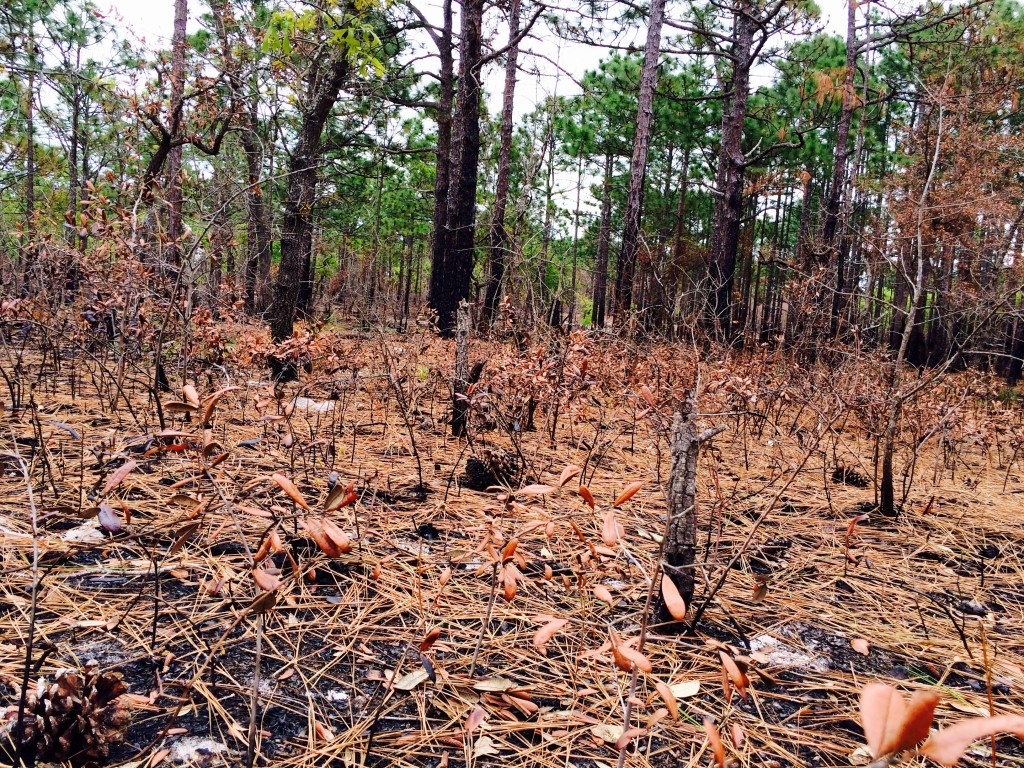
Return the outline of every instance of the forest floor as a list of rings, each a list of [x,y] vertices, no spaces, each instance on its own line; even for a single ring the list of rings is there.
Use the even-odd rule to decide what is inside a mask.
[[[666,345],[639,347],[596,335],[534,340],[520,353],[510,341],[471,341],[471,357],[488,361],[471,397],[469,440],[450,436],[453,344],[428,334],[335,333],[305,347],[313,367],[296,383],[273,388],[258,357],[241,354],[256,332],[236,327],[224,330],[228,355],[221,366],[180,352],[168,371],[172,393],[161,394],[166,421],[162,434],[147,384],[153,372],[124,364],[107,348],[56,354],[5,345],[5,368],[23,384],[21,409],[8,400],[0,419],[0,704],[17,706],[32,608],[34,545],[39,544],[32,680],[92,661],[124,678],[132,722],[98,765],[240,765],[245,763],[252,701],[256,699],[255,762],[274,766],[615,766],[632,676],[614,664],[609,630],[636,645],[664,524],[670,413],[698,372],[691,349]],[[727,427],[702,454],[698,493],[703,574],[690,617],[708,596],[708,586],[728,576],[691,635],[671,635],[652,624],[642,650],[654,668],[637,679],[625,766],[707,766],[714,762],[702,721],[717,721],[733,764],[744,766],[844,766],[870,763],[857,713],[858,691],[870,680],[940,692],[939,725],[982,713],[1024,712],[1024,457],[1016,453],[1024,421],[1012,395],[978,373],[946,375],[906,407],[896,490],[919,445],[903,514],[893,521],[862,515],[873,507],[874,436],[887,404],[878,361],[867,357],[801,371],[783,357],[747,354],[699,365],[701,423]],[[1007,737],[974,745],[963,765],[1024,766],[1022,743]],[[505,489],[471,490],[464,465],[505,451]],[[328,518],[352,539],[350,551],[328,558],[310,536],[319,518]],[[507,601],[490,555],[518,538],[516,593]],[[259,565],[264,585],[280,583],[273,608],[253,580],[253,559],[271,540],[284,546]],[[723,684],[722,652],[748,666],[746,690]],[[325,513],[331,470],[358,500]],[[622,491],[638,480],[642,488],[613,512],[621,530],[608,541],[609,509]],[[655,683],[670,685],[678,702],[678,720],[668,712]],[[535,633],[554,618],[568,623],[540,647]],[[576,491],[583,482],[597,500],[593,510]],[[558,488],[565,467],[582,470]]]

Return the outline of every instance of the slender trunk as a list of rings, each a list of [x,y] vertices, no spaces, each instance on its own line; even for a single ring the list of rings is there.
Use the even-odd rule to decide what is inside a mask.
[[[69,194],[67,208],[65,238],[69,245],[74,246],[78,238],[78,232],[80,221],[78,214],[79,192],[79,175],[78,154],[80,134],[81,89],[77,82],[72,85],[72,103],[68,160],[68,190]]]
[[[436,117],[438,132],[436,152],[433,216],[433,237],[431,249],[431,268],[428,291],[428,303],[433,309],[445,303],[445,282],[448,278],[448,254],[447,217],[452,165],[452,111],[454,99],[453,22],[452,0],[444,0],[443,11],[443,27],[438,42],[440,65],[439,83],[440,95]]]
[[[34,17],[31,13],[28,20],[29,26],[29,65],[26,100],[26,151],[25,174],[25,206],[24,239],[25,251],[24,262],[25,290],[30,291],[34,289],[31,284],[33,271],[36,267],[35,198],[36,165],[35,160],[35,116],[34,112],[36,53],[34,32]]]
[[[848,2],[846,56],[842,100],[839,123],[837,129],[833,168],[828,195],[826,200],[822,230],[819,260],[832,257],[835,244],[842,201],[847,190],[848,182],[847,175],[850,153],[849,139],[852,125],[852,117],[857,104],[857,99],[854,88],[855,76],[859,48],[856,36],[856,2]]]
[[[631,309],[633,294],[633,281],[640,237],[640,226],[644,196],[644,185],[653,121],[653,100],[657,79],[657,72],[665,7],[665,0],[652,0],[639,92],[636,128],[625,212],[625,219],[619,261],[619,272],[617,277],[616,312],[619,323],[623,322]]]
[[[310,91],[307,109],[303,113],[299,135],[288,166],[288,182],[281,236],[281,260],[273,288],[273,301],[269,311],[272,339],[279,342],[291,337],[302,283],[308,279],[313,226],[312,210],[315,205],[317,173],[322,151],[321,142],[322,131],[350,70],[347,58],[337,58],[329,62],[326,72],[315,66],[309,75]]]
[[[512,43],[507,54],[504,86],[500,142],[494,202],[489,236],[490,248],[490,258],[483,313],[483,325],[489,325],[494,315],[500,297],[501,285],[507,262],[509,247],[509,236],[504,224],[510,180],[514,98],[517,76],[518,43]],[[509,38],[513,41],[519,33],[521,4],[520,0],[511,0],[509,15]]]
[[[605,156],[605,165],[603,183],[601,212],[596,257],[593,291],[592,326],[596,329],[602,328],[605,323],[606,298],[611,231],[611,194],[614,156],[610,153]]]
[[[445,336],[454,333],[456,312],[459,302],[469,298],[474,259],[476,201],[480,145],[480,115],[482,55],[482,27],[484,0],[464,0],[462,4],[459,74],[455,113],[452,130],[452,153],[445,238],[447,250],[443,274],[437,276],[437,284],[432,305],[438,315],[438,328]]]
[[[752,49],[757,23],[745,6],[735,12],[732,52],[733,72],[730,81],[732,96],[723,114],[722,133],[716,176],[716,190],[709,253],[711,281],[710,311],[706,319],[728,339],[732,334],[731,310],[733,286],[743,208],[743,177],[746,161],[742,148],[743,130],[748,106],[750,70],[753,62]]]
[[[173,22],[170,99],[172,116],[171,135],[178,136],[181,132],[182,102],[184,97],[186,29],[187,17],[187,0],[175,0],[175,13]],[[170,149],[168,157],[168,221],[167,234],[169,245],[168,261],[172,264],[179,265],[181,256],[179,243],[183,230],[182,145],[178,144]]]

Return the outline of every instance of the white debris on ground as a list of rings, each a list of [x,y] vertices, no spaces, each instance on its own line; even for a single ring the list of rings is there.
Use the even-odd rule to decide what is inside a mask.
[[[319,402],[307,397],[297,396],[292,402],[292,406],[297,409],[322,413],[326,413],[332,411],[336,407],[336,403],[330,400],[322,402]]]
[[[829,660],[800,652],[784,644],[776,638],[766,634],[762,634],[749,640],[751,652],[760,654],[767,658],[768,662],[773,665],[783,667],[796,667],[814,670],[820,672],[828,672],[830,668]]]
[[[227,751],[226,745],[221,742],[208,738],[186,736],[175,740],[170,746],[171,751],[168,757],[173,763],[184,765],[206,765],[210,764],[209,758]]]
[[[65,531],[61,534],[61,538],[72,543],[103,543],[106,539],[103,533],[100,529],[98,522],[95,520],[89,520],[80,525]]]

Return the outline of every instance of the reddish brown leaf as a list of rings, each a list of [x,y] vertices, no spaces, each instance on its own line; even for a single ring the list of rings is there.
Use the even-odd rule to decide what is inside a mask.
[[[639,480],[628,485],[616,499],[613,506],[618,507],[620,506],[630,499],[643,487],[644,483]]]
[[[253,574],[254,580],[259,587],[265,591],[272,591],[278,589],[282,583],[280,578],[264,569],[254,569]]]
[[[665,605],[670,614],[678,621],[682,621],[686,618],[687,606],[677,587],[668,574],[662,574],[661,595]]]
[[[704,718],[703,725],[707,734],[709,746],[710,746],[714,755],[717,764],[719,768],[725,768],[725,748],[715,724],[710,718]]]
[[[673,720],[678,720],[680,716],[677,698],[672,691],[670,686],[660,681],[655,683],[655,687],[661,697],[665,703]]]
[[[467,734],[471,733],[483,723],[486,718],[486,711],[481,706],[477,705],[467,718],[465,725],[465,730]]]
[[[865,638],[855,638],[850,641],[851,649],[864,656],[868,656],[870,652],[870,644]]]
[[[865,686],[860,696],[860,707],[865,736],[869,747],[875,756],[879,757],[903,751],[917,744],[928,736],[939,696],[934,691],[918,691],[913,694],[908,704],[901,693],[891,686],[879,683],[872,683]]]
[[[533,638],[533,643],[536,648],[541,649],[560,631],[567,625],[568,621],[565,619],[552,619],[539,629],[535,634]]]
[[[297,505],[306,510],[311,509],[294,482],[284,475],[279,473],[275,473],[270,476],[277,484]]]
[[[640,388],[640,393],[645,401],[653,408],[656,407],[656,402],[653,394],[650,389],[647,385],[642,385]]]
[[[101,494],[106,495],[120,485],[129,474],[137,468],[138,464],[133,460],[129,460],[116,469],[110,476],[105,484]]]
[[[593,593],[595,597],[610,606],[614,606],[615,602],[613,595],[605,585],[601,584],[598,584],[593,587]]]
[[[209,399],[207,403],[203,418],[203,423],[206,424],[210,423],[214,409],[219,400],[227,393],[231,391],[241,389],[241,387],[235,386],[229,386],[215,392]]]
[[[351,548],[351,541],[349,535],[328,518],[321,518],[320,522],[323,528],[324,533],[332,540],[340,553],[347,553]]]
[[[419,649],[421,653],[429,650],[441,635],[441,628],[435,627],[427,632],[421,644]]]
[[[1017,715],[1001,715],[993,717],[968,719],[933,733],[920,749],[920,753],[945,766],[954,766],[974,741],[1001,733],[1011,733],[1024,740],[1024,717]]]
[[[746,735],[742,726],[738,723],[733,722],[730,727],[730,734],[733,744],[736,749],[741,749],[746,739]]]
[[[324,529],[321,519],[314,517],[306,517],[299,520],[300,525],[308,532],[310,536],[317,544],[320,549],[329,557],[337,557],[342,553],[337,545]]]
[[[620,653],[627,658],[630,662],[634,664],[642,671],[650,674],[653,670],[653,666],[649,659],[641,652],[627,645],[622,645],[619,649]]]
[[[578,493],[584,501],[592,510],[596,508],[596,502],[590,490],[585,486],[579,486]]]
[[[563,469],[559,479],[559,487],[563,487],[572,479],[581,473],[581,469],[579,466],[570,464]]]
[[[507,562],[513,558],[519,543],[518,537],[512,537],[503,548],[501,554],[501,560],[503,563]]]
[[[606,546],[613,547],[619,542],[619,527],[615,516],[614,509],[609,509],[604,518],[602,528],[602,538]]]
[[[626,748],[630,742],[646,734],[647,730],[643,728],[636,727],[625,730],[615,743],[615,748],[621,751]]]
[[[517,590],[517,582],[518,570],[515,564],[511,562],[504,566],[504,572],[503,583],[504,589],[503,594],[506,601],[511,602],[515,597]]]
[[[747,701],[747,693],[746,688],[749,682],[747,676],[732,657],[724,651],[720,651],[720,656],[723,669],[729,680],[736,688],[739,692],[743,700]]]
[[[182,389],[183,395],[186,402],[198,409],[200,405],[200,400],[199,395],[195,387],[190,384],[185,384]]]
[[[556,489],[550,485],[542,484],[534,484],[524,487],[518,492],[527,496],[536,496],[545,495],[554,491]]]

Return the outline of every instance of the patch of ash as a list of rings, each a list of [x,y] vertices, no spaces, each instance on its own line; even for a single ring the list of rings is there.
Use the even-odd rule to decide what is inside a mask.
[[[750,647],[752,652],[761,654],[767,658],[770,664],[781,667],[793,667],[821,672],[828,672],[831,665],[827,659],[803,653],[783,643],[778,639],[767,634],[763,634],[750,639]]]

